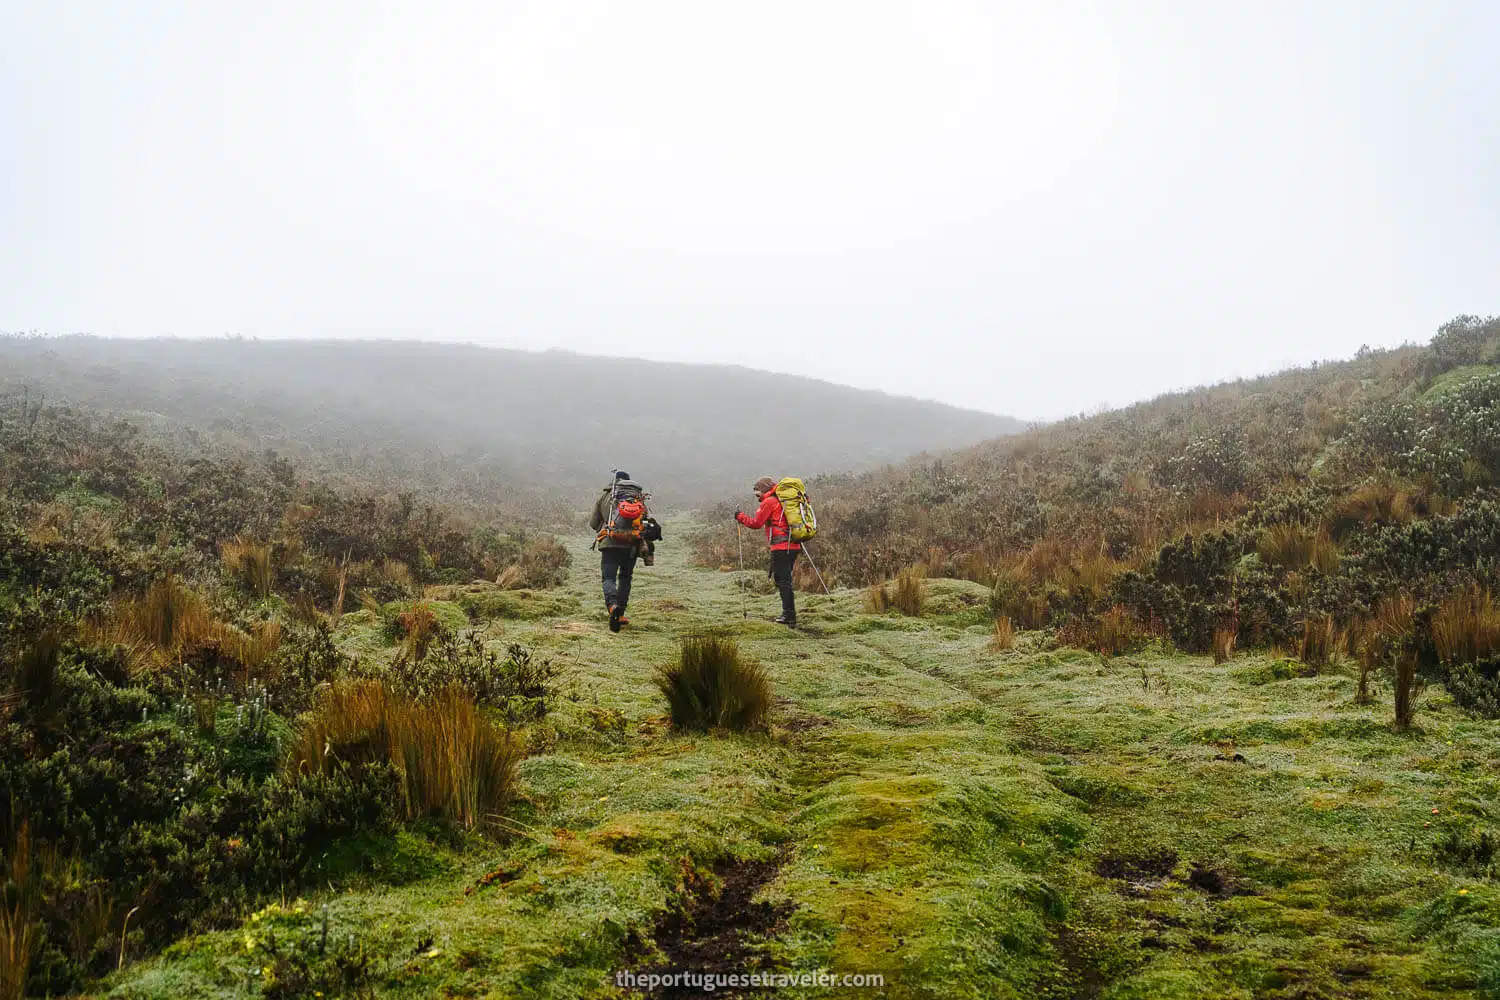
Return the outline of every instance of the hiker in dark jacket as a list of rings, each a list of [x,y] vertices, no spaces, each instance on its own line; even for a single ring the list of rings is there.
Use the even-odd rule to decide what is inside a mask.
[[[603,489],[591,515],[590,526],[597,534],[595,545],[601,553],[602,592],[609,615],[610,630],[616,633],[629,622],[624,613],[628,604],[635,564],[645,545],[641,538],[640,523],[646,513],[643,490],[622,471],[616,471],[614,483]]]
[[[773,577],[781,597],[783,613],[775,622],[795,627],[797,617],[792,579],[793,569],[802,546],[790,538],[790,530],[784,508],[775,491],[776,481],[769,477],[762,477],[755,482],[753,489],[759,503],[758,509],[753,516],[737,511],[735,517],[740,524],[752,529],[765,528],[771,552]]]

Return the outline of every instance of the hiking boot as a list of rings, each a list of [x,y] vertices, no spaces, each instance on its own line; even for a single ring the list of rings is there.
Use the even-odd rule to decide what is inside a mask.
[[[618,633],[623,622],[622,615],[624,610],[618,606],[610,606],[609,611],[609,627],[611,632]]]
[[[795,628],[797,624],[795,617],[790,618],[784,615],[775,618],[773,623],[785,625],[791,628]]]
[[[630,622],[629,618],[625,616],[622,611],[618,618],[619,625],[623,627],[629,624]]]

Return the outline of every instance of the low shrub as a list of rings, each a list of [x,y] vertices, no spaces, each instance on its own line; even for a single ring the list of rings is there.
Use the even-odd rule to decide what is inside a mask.
[[[891,594],[887,583],[876,583],[870,585],[865,592],[863,600],[863,606],[866,611],[873,614],[884,614],[892,605]]]
[[[657,669],[654,681],[667,700],[673,726],[677,729],[703,731],[715,728],[743,731],[765,728],[771,702],[770,680],[760,665],[743,657],[736,643],[727,637],[709,635],[684,638],[680,644],[679,663]]]
[[[530,649],[519,643],[509,643],[503,655],[486,645],[481,632],[469,630],[460,635],[445,631],[434,640],[423,655],[417,656],[405,650],[398,654],[387,672],[390,683],[399,693],[419,700],[432,696],[455,684],[481,705],[502,708],[513,723],[543,719],[550,710],[561,671],[550,659],[536,658]]]
[[[329,683],[356,666],[356,662],[339,650],[326,620],[319,619],[308,625],[295,627],[284,632],[273,653],[269,655],[259,671],[260,682],[265,687],[272,705],[281,713],[291,716],[303,711],[310,705],[313,692],[321,685]]]
[[[382,682],[368,679],[339,684],[324,694],[302,727],[286,763],[292,774],[319,773],[333,768],[391,764],[400,776],[400,809],[405,819],[434,815],[469,827],[488,825],[498,816],[515,792],[517,766],[522,754],[521,742],[510,732],[494,725],[463,690],[451,683],[423,703],[390,690]]]
[[[1092,651],[1106,657],[1112,657],[1139,650],[1160,633],[1160,627],[1154,623],[1143,624],[1124,606],[1116,605],[1096,616],[1074,615],[1058,631],[1057,641],[1063,645]]]
[[[545,589],[561,585],[566,582],[571,561],[569,550],[551,535],[533,535],[523,541],[519,558],[516,564],[520,571],[519,586],[530,589]]]

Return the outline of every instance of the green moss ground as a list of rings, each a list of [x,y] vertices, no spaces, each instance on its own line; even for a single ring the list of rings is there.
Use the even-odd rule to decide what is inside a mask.
[[[1108,661],[1074,651],[1042,651],[1030,635],[1009,653],[990,653],[981,589],[932,580],[927,618],[864,615],[859,592],[801,598],[806,631],[793,634],[770,623],[776,598],[753,595],[746,621],[736,575],[689,568],[680,549],[664,545],[657,566],[637,569],[631,628],[611,636],[595,593],[595,560],[580,544],[570,586],[533,597],[457,587],[453,605],[485,622],[492,642],[523,641],[568,668],[550,752],[524,762],[525,799],[510,814],[517,836],[454,845],[412,834],[357,848],[372,859],[334,886],[269,908],[240,927],[187,940],[108,984],[114,998],[261,996],[273,954],[320,936],[369,962],[382,997],[610,997],[629,933],[645,931],[681,894],[684,872],[731,859],[785,859],[763,897],[796,906],[768,949],[787,968],[885,974],[884,990],[790,991],[785,996],[1206,998],[1500,996],[1500,889],[1462,849],[1496,827],[1498,727],[1460,715],[1439,689],[1424,696],[1415,733],[1393,732],[1387,702],[1355,706],[1353,681],[1338,671],[1302,678],[1268,658],[1245,657],[1220,667],[1201,657],[1152,655]],[[770,669],[778,697],[771,733],[757,736],[676,736],[666,730],[650,670],[672,658],[682,633],[725,628]],[[341,641],[374,656],[373,615],[349,619]]]

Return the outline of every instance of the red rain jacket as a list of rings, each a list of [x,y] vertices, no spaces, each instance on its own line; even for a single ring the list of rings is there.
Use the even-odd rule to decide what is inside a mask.
[[[802,546],[790,539],[788,522],[781,502],[773,490],[766,493],[757,511],[753,516],[738,512],[735,517],[741,524],[752,529],[765,527],[771,551],[800,551]]]

